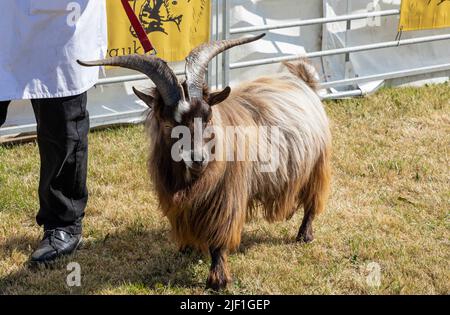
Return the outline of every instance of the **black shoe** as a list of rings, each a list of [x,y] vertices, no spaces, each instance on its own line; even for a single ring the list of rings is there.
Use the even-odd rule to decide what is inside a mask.
[[[59,229],[53,229],[45,231],[44,236],[38,247],[31,256],[30,261],[31,264],[48,263],[53,261],[62,256],[72,254],[78,247],[82,240],[81,234],[71,234]]]

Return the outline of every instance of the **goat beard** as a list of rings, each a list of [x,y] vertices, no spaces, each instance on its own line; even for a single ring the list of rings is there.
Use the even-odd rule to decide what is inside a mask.
[[[221,185],[223,181],[223,177],[225,173],[225,163],[216,161],[211,161],[201,173],[196,174],[186,167],[185,181],[186,185],[184,188],[177,191],[172,195],[172,203],[179,206],[183,205],[187,205],[190,207],[195,206],[193,203],[192,196],[197,196],[202,195],[204,200],[208,199],[211,192],[217,189],[217,186]],[[208,187],[207,191],[204,187]]]

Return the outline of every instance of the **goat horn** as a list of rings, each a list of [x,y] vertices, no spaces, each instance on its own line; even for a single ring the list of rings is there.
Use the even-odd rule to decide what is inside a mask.
[[[148,76],[153,81],[163,100],[166,106],[172,107],[176,106],[183,96],[182,91],[176,76],[167,63],[158,57],[141,55],[134,54],[134,55],[121,56],[100,60],[84,62],[77,60],[78,63],[83,66],[117,66],[138,71]]]
[[[265,36],[265,33],[255,36],[237,39],[216,41],[211,43],[206,43],[195,48],[186,59],[186,80],[190,99],[191,98],[203,98],[203,87],[208,63],[216,56],[222,52],[233,47],[255,41]]]

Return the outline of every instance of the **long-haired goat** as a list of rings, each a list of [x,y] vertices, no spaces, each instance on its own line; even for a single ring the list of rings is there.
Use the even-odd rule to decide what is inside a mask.
[[[145,92],[135,90],[136,95],[152,108],[147,123],[150,141],[149,171],[163,212],[171,224],[174,237],[181,249],[190,247],[209,251],[212,261],[207,287],[218,290],[225,287],[231,281],[227,265],[227,253],[239,246],[244,222],[258,210],[262,210],[264,217],[269,221],[288,219],[303,205],[304,215],[297,237],[297,241],[310,242],[313,238],[312,221],[324,209],[329,190],[331,137],[328,120],[322,104],[314,90],[316,86],[314,69],[304,60],[285,64],[290,72],[260,78],[241,85],[233,90],[228,87],[218,92],[210,92],[205,83],[205,74],[209,61],[215,56],[229,48],[260,39],[263,35],[253,37],[220,41],[202,45],[193,50],[186,60],[186,80],[179,82],[174,73],[163,60],[154,56],[133,55],[90,62],[79,62],[85,66],[108,65],[119,66],[136,70],[146,74],[157,86]],[[209,126],[224,128],[231,126],[256,127],[265,126],[279,130],[280,137],[275,141],[266,134],[268,144],[278,143],[278,167],[271,172],[263,172],[258,166],[261,161],[212,159],[205,150],[205,139],[201,139],[200,148],[181,152],[181,159],[174,158],[176,137],[172,137],[174,129],[181,126],[194,132],[196,122],[200,119],[202,132]],[[219,132],[213,136],[217,144],[220,140],[227,144],[240,137],[249,137],[245,145],[250,152],[258,149],[258,133],[237,131],[232,137]],[[194,146],[199,143],[192,134]]]

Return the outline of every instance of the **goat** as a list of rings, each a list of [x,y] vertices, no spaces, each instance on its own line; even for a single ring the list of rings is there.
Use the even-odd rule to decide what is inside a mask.
[[[211,93],[205,82],[205,75],[209,61],[217,55],[230,48],[257,40],[266,34],[257,36],[207,43],[195,48],[186,59],[186,79],[180,82],[174,73],[164,61],[154,56],[131,55],[90,62],[78,62],[85,66],[98,66],[102,65],[119,66],[139,71],[145,74],[155,83],[155,87],[145,91],[134,89],[135,94],[152,108],[147,121],[147,128],[150,140],[150,150],[148,168],[163,213],[168,219],[172,227],[172,233],[181,250],[191,248],[210,252],[211,266],[206,286],[215,290],[224,289],[231,280],[227,264],[227,254],[239,246],[244,223],[260,210],[268,221],[288,219],[303,205],[304,215],[296,240],[303,242],[313,241],[312,221],[324,208],[328,195],[331,172],[330,162],[331,138],[328,120],[322,104],[315,91],[316,85],[315,70],[305,59],[285,64],[289,72],[260,78],[240,85],[231,92],[230,87]],[[189,139],[194,145],[194,149],[180,152],[181,159],[174,159],[176,137],[172,137],[177,127],[183,127],[195,132],[196,120],[201,120],[200,130],[204,132],[210,126],[221,128],[232,126],[266,126],[279,128],[280,140],[266,139],[269,143],[279,141],[279,165],[273,172],[262,172],[258,166],[261,161],[212,159],[205,147],[212,141]],[[227,144],[236,138],[247,136],[249,140],[245,145],[250,152],[258,149],[257,133],[244,134],[239,130],[234,136],[228,137],[220,133],[214,134],[214,140]]]

